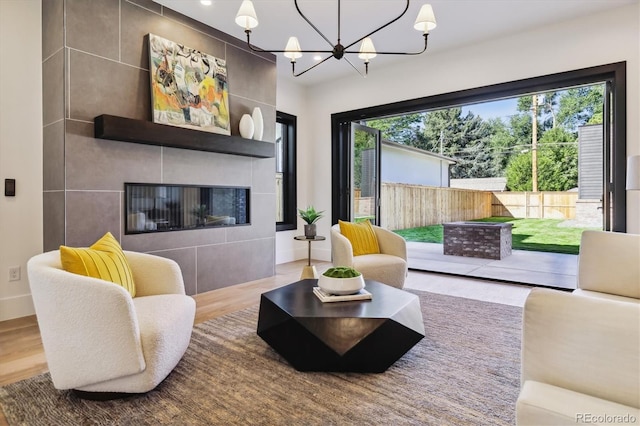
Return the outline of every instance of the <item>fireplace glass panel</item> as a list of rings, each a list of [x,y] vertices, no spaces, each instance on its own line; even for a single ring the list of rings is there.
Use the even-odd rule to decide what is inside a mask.
[[[245,225],[250,225],[249,207],[250,187],[240,187],[204,186],[125,183],[125,196],[126,234],[146,233]]]

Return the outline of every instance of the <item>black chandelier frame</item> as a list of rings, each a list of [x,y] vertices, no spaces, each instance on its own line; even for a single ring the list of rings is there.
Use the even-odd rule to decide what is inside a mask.
[[[296,74],[295,68],[296,62],[295,58],[291,59],[293,76],[298,77],[315,68],[333,57],[338,60],[343,59],[361,75],[365,78],[368,73],[369,59],[365,60],[365,74],[362,74],[360,70],[344,55],[349,54],[364,54],[387,55],[405,55],[410,56],[419,55],[425,52],[428,46],[428,32],[424,32],[424,46],[422,50],[413,52],[369,51],[348,50],[352,47],[366,38],[378,32],[399,20],[407,13],[410,4],[410,0],[406,0],[406,4],[403,11],[396,17],[374,30],[345,46],[341,42],[341,0],[338,0],[338,14],[337,43],[335,44],[319,30],[301,10],[298,4],[298,0],[294,0],[295,7],[299,15],[331,46],[332,50],[296,50],[295,53],[331,54],[319,62]],[[262,53],[291,53],[294,51],[288,50],[283,50],[263,49],[251,44],[251,29],[246,28],[245,32],[247,36],[247,45],[252,51]]]

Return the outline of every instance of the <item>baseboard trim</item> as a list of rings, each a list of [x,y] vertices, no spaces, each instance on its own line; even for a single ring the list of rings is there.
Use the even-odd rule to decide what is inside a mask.
[[[35,311],[33,304],[32,298],[30,294],[26,294],[24,295],[14,296],[0,299],[0,321],[8,320],[27,316],[34,315]]]

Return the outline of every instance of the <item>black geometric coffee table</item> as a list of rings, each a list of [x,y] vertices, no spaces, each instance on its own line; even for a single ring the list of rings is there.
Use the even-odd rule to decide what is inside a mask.
[[[296,369],[300,371],[322,371],[383,372],[425,336],[424,326],[418,296],[374,281],[365,280],[365,289],[372,294],[372,300],[323,303],[313,294],[312,288],[318,284],[316,279],[307,279],[261,294],[257,334]]]

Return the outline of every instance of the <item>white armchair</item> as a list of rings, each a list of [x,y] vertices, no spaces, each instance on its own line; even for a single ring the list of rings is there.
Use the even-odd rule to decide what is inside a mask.
[[[533,289],[526,301],[524,309],[522,351],[521,390],[516,407],[517,425],[632,424],[640,422],[640,304],[597,297],[589,297],[547,289]]]
[[[34,256],[27,264],[28,276],[47,361],[54,386],[58,389],[74,389],[86,397],[94,393],[143,393],[153,389],[169,374],[181,359],[190,341],[195,314],[195,301],[185,294],[183,279],[178,265],[172,260],[146,254],[125,251],[136,287],[135,299],[121,286],[101,280],[64,271],[61,265],[60,254],[57,250]]]
[[[374,280],[398,288],[403,289],[407,271],[407,258],[406,241],[400,236],[386,229],[373,225],[372,227],[376,235],[380,251],[380,254],[369,254],[354,256],[351,242],[341,234],[339,223],[331,227],[331,240],[332,260],[333,266],[346,266],[351,267],[362,273],[364,278]]]
[[[581,239],[577,280],[577,289],[574,293],[586,296],[597,297],[629,302],[640,303],[640,235],[598,231],[583,231]]]

